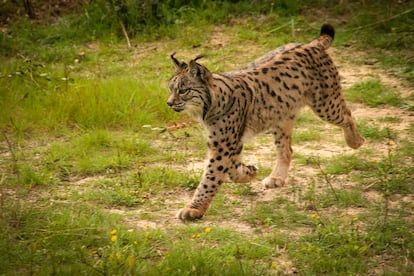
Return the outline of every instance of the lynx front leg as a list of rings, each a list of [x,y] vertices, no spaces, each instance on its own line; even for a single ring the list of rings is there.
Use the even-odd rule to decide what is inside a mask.
[[[244,145],[240,145],[234,154],[231,159],[231,166],[229,172],[229,176],[232,181],[238,183],[247,183],[256,178],[257,172],[257,168],[251,165],[247,165],[241,162],[241,154],[243,146]]]
[[[177,217],[183,221],[194,220],[202,218],[205,213],[209,207],[214,197],[218,191],[224,180],[228,171],[229,159],[221,156],[220,154],[215,153],[210,155],[209,161],[202,178],[195,192],[191,201],[183,208],[177,213]]]

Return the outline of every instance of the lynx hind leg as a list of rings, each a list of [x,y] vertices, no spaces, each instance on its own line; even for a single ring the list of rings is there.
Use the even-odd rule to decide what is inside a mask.
[[[338,126],[342,128],[344,133],[345,140],[348,146],[354,149],[358,149],[366,141],[360,134],[358,130],[354,119],[353,118],[350,110],[347,106],[342,94],[338,92],[340,95],[337,100],[337,103],[333,103],[332,102],[336,102],[333,100],[327,99],[322,103],[317,106],[312,106],[313,111],[322,119],[328,122]],[[327,103],[331,103],[330,105]]]
[[[276,188],[284,186],[285,182],[285,180],[280,177],[275,177],[269,176],[262,180],[262,182],[263,186],[267,189],[268,189]]]
[[[275,135],[275,142],[277,149],[277,158],[276,163],[270,175],[264,179],[262,181],[263,186],[267,189],[271,188],[275,188],[284,186],[288,175],[288,171],[290,166],[292,153],[291,142],[290,129],[289,134]]]

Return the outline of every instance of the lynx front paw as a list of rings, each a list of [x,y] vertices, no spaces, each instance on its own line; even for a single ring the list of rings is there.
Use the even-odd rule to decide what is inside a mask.
[[[284,180],[278,177],[269,177],[271,176],[267,177],[262,181],[263,186],[267,189],[280,187],[284,186],[285,182]]]
[[[200,211],[200,210],[188,207],[185,207],[178,211],[178,212],[176,215],[176,217],[183,221],[191,221],[199,219],[203,217],[204,213],[205,212]]]
[[[250,172],[249,171],[250,180],[252,180],[256,178],[258,171],[256,167],[251,165],[247,165],[247,169],[248,168]]]
[[[257,177],[257,168],[251,165],[246,165],[242,164],[238,169],[231,172],[230,173],[230,177],[233,182],[238,183],[248,183]]]

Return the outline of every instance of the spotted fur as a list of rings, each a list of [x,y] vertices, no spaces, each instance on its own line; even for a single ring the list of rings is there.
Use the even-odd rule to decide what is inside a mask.
[[[354,121],[342,95],[339,74],[332,60],[325,50],[331,45],[335,33],[332,26],[325,24],[321,30],[320,36],[308,44],[289,44],[276,49],[239,70],[225,73],[212,73],[204,66],[196,61],[203,56],[199,56],[187,63],[180,61],[171,55],[176,71],[169,83],[170,94],[167,103],[175,112],[185,112],[205,126],[208,138],[208,161],[203,175],[191,202],[178,212],[177,217],[183,220],[192,220],[201,218],[209,207],[213,198],[227,177],[234,182],[248,182],[255,178],[257,172],[256,167],[242,163],[241,158],[244,137],[266,131],[271,131],[277,150],[277,160],[271,174],[262,181],[266,188],[272,188],[284,185],[287,177],[292,155],[291,140],[292,129],[300,109],[307,105],[322,119],[343,129],[346,142],[353,149],[359,148],[365,140],[359,134]]]

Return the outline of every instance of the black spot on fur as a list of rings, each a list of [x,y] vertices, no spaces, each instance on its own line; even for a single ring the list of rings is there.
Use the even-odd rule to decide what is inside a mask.
[[[281,97],[279,96],[277,96],[278,101],[281,103],[283,103],[283,101]]]

